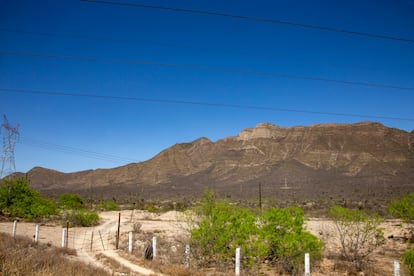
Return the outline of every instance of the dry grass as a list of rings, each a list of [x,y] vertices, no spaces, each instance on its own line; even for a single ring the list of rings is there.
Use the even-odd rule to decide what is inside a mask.
[[[0,233],[0,275],[40,275],[44,276],[53,275],[79,275],[83,276],[102,275],[109,275],[108,273],[101,269],[90,266],[82,262],[70,260],[68,257],[76,255],[76,250],[64,249],[51,246],[49,244],[35,243],[30,238],[20,237],[14,238],[8,234]]]

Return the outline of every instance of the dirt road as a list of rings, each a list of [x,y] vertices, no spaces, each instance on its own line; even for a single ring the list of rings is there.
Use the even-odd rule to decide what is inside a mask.
[[[115,261],[125,268],[130,271],[129,275],[163,275],[152,270],[133,263],[119,255],[119,250],[116,250],[116,235],[118,227],[118,216],[119,212],[104,212],[100,214],[101,220],[100,226],[92,227],[80,227],[69,228],[68,239],[68,247],[77,250],[77,258],[85,262],[105,269],[110,273],[117,273],[116,268],[110,266],[107,259]],[[62,226],[54,224],[41,224],[39,228],[39,242],[47,243],[58,247],[62,246],[62,235],[63,230]],[[121,214],[121,233],[132,230],[131,222],[149,215],[145,212],[141,212],[135,211],[136,217],[131,217],[131,211],[123,211]],[[30,237],[34,239],[36,223],[17,222],[16,235],[25,236]],[[13,233],[13,222],[2,222],[0,225],[0,232]]]

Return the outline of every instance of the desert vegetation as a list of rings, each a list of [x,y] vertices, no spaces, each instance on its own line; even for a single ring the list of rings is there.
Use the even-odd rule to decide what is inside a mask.
[[[340,243],[341,247],[341,256],[346,260],[352,263],[358,271],[361,269],[368,256],[374,252],[374,250],[381,246],[384,241],[384,237],[382,229],[379,227],[382,221],[380,217],[375,214],[369,215],[359,209],[350,209],[339,206],[332,206],[329,212],[330,216],[334,222]]]
[[[384,219],[370,210],[364,210],[364,204],[349,208],[349,202],[337,199],[336,204],[323,214],[325,223],[332,224],[332,228],[309,232],[303,209],[292,203],[279,204],[274,200],[264,200],[260,206],[256,201],[238,202],[217,198],[214,192],[207,189],[199,200],[185,203],[185,212],[175,212],[182,215],[180,220],[172,218],[181,228],[173,227],[174,234],[172,238],[165,238],[161,229],[148,230],[147,222],[156,225],[159,217],[169,210],[183,209],[184,204],[151,200],[140,202],[141,206],[146,206],[146,211],[141,211],[145,216],[138,220],[133,220],[134,209],[127,218],[123,218],[125,224],[127,219],[130,230],[121,229],[121,248],[125,251],[124,256],[145,267],[150,267],[159,272],[174,275],[204,275],[210,271],[224,275],[234,273],[235,248],[240,248],[243,271],[246,275],[255,274],[271,275],[275,273],[286,274],[300,274],[303,270],[303,258],[305,253],[309,253],[312,266],[323,274],[332,271],[321,268],[327,266],[326,261],[333,263],[329,269],[346,273],[354,273],[363,272],[370,275],[378,275],[377,270],[372,266],[374,258],[383,257],[391,247],[384,247],[384,243],[394,238],[383,235]],[[101,221],[97,212],[122,209],[116,199],[89,204],[79,194],[63,193],[55,200],[42,197],[37,191],[31,189],[24,179],[3,181],[0,185],[0,204],[2,217],[11,220],[18,218],[27,221],[54,223],[75,226],[89,226],[96,225]],[[402,227],[403,223],[412,227],[413,217],[413,202],[414,194],[410,194],[389,204],[387,209],[389,213],[400,220],[393,222],[396,227]],[[413,274],[414,258],[412,231],[410,236],[399,234],[394,240],[400,243],[391,258],[401,260],[403,266]],[[51,252],[55,250],[61,251],[63,258],[72,259],[76,255],[75,251],[54,248],[49,244],[35,243],[31,240],[22,241],[31,253],[38,248]],[[143,256],[143,251],[154,235],[158,236],[159,256],[155,261],[146,261]],[[95,241],[94,248],[108,249],[106,241],[110,234],[115,238],[115,232],[104,227],[95,232]],[[127,231],[132,231],[137,241],[134,255],[127,255]],[[191,244],[191,265],[186,268],[184,254],[186,244]],[[9,272],[12,267],[5,264],[11,253],[7,252],[0,255],[1,267]],[[91,236],[91,232],[80,232],[79,228],[71,232],[82,236],[82,241]],[[52,265],[36,259],[40,266],[48,267]],[[18,246],[21,239],[17,237],[13,246]],[[98,253],[104,259],[112,262],[111,258]],[[331,246],[335,236],[337,249]],[[92,242],[88,242],[86,248],[92,248]],[[119,212],[108,212],[115,217]],[[105,218],[101,223],[105,226]],[[8,244],[9,240],[1,243]]]
[[[414,224],[413,226],[414,218],[414,193],[411,193],[398,200],[392,201],[388,206],[388,210],[390,214],[398,218],[400,218],[407,222],[411,225],[410,236],[408,239],[408,248],[406,252],[402,255],[402,259],[407,266],[411,275],[414,275]]]
[[[70,227],[77,226],[91,226],[99,224],[99,216],[96,211],[86,208],[85,201],[80,195],[71,193],[65,193],[60,195],[57,201],[41,196],[39,192],[29,187],[26,179],[23,178],[19,179],[7,179],[0,183],[0,212],[4,217],[15,218],[19,218],[29,220],[36,220],[49,219],[60,220],[65,226],[68,222]],[[118,205],[112,201],[104,201],[98,203],[97,207],[101,210],[119,210]]]
[[[262,212],[234,205],[224,200],[215,201],[213,192],[206,191],[197,210],[201,220],[197,226],[191,231],[191,244],[200,266],[216,265],[231,260],[236,248],[240,248],[243,256],[242,260],[244,267],[251,268],[257,267],[265,261],[289,273],[301,271],[304,253],[310,253],[313,261],[319,260],[322,255],[321,250],[324,244],[303,228],[303,211],[297,207],[278,208],[276,207],[270,208]]]
[[[25,179],[17,179],[15,180],[4,180],[0,185],[0,210],[4,216],[5,215],[13,217],[18,217],[27,219],[31,219],[54,215],[58,213],[58,210],[55,202],[49,199],[43,197],[36,191],[29,187]]]
[[[8,234],[0,233],[0,275],[43,275],[47,276],[58,275],[79,275],[84,276],[91,275],[109,275],[106,271],[86,264],[84,262],[71,260],[69,257],[76,255],[76,251],[71,249],[64,249],[55,247],[48,244],[36,243],[32,240],[28,238],[18,236],[14,238]]]

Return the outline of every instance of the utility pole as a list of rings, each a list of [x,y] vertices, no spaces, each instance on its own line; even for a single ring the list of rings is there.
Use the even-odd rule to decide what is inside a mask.
[[[262,209],[262,189],[261,182],[259,182],[259,207],[261,211]]]

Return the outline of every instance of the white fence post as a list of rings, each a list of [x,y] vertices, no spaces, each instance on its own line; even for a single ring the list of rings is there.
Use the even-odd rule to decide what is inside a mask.
[[[304,259],[305,265],[305,271],[304,275],[306,276],[310,276],[310,260],[309,253],[305,253],[305,261]]]
[[[235,275],[238,276],[240,275],[240,248],[236,248],[236,253],[235,251],[236,256],[235,261]]]
[[[35,242],[38,242],[39,240],[39,224],[36,224],[35,229],[35,239],[34,237]]]
[[[156,252],[157,240],[155,236],[154,236],[152,241],[153,253],[153,259],[157,258],[156,257]]]
[[[62,248],[65,248],[66,246],[66,241],[67,243],[66,238],[66,234],[67,230],[66,228],[62,228],[62,240],[61,244]]]
[[[189,268],[190,264],[190,245],[187,244],[185,250],[185,267],[188,268]]]
[[[131,255],[133,248],[133,232],[131,231],[130,230],[129,235],[128,250]]]
[[[14,220],[12,233],[13,237],[14,239],[16,235],[17,225],[17,220]]]
[[[400,265],[398,261],[394,261],[394,276],[400,276]]]

